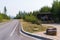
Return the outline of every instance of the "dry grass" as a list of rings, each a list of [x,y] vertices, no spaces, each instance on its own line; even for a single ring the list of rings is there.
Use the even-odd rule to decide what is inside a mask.
[[[3,18],[3,22],[6,22],[10,20],[4,19]]]
[[[4,22],[8,22],[10,20],[6,19],[2,19],[4,20],[0,21],[0,23]]]
[[[38,32],[45,31],[47,27],[41,26],[42,25],[33,24],[29,22],[27,22],[22,19],[20,19],[20,21],[23,26],[23,28],[25,31],[33,33],[34,32]]]

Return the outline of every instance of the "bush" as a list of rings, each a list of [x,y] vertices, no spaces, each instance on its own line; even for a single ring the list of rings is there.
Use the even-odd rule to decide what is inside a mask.
[[[10,19],[10,17],[5,14],[1,13],[0,14],[0,22],[4,21],[2,20],[5,19]]]
[[[38,21],[38,20],[35,16],[31,15],[25,15],[25,16],[24,20],[30,22],[32,22],[34,24],[40,24]]]
[[[2,22],[3,21],[3,17],[1,15],[0,17],[0,22]]]
[[[0,17],[4,19],[10,19],[10,17],[5,14],[1,13],[0,12]]]

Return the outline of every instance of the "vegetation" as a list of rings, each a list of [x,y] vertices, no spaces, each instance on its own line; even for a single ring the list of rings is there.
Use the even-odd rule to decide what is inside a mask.
[[[37,24],[41,24],[37,21],[40,21],[31,13],[33,12],[28,13],[24,12],[20,12],[19,10],[19,14],[16,14],[18,15],[14,18],[20,19],[24,19],[26,21],[30,22],[34,24],[34,23]]]
[[[51,8],[47,6],[45,6],[41,8],[40,12],[50,12],[51,10]]]
[[[58,21],[59,23],[60,19],[60,1],[53,1],[52,7],[45,6],[40,9],[40,10],[27,13],[28,12],[21,12],[20,10],[19,14],[17,14],[16,18],[20,19],[21,18],[27,21],[34,23],[35,21],[35,23],[39,21],[39,18],[38,20],[37,15],[41,13],[42,12],[48,12],[52,13],[53,16],[52,16],[54,19],[54,21]]]
[[[41,26],[43,25],[31,24],[31,22],[27,22],[22,19],[20,19],[20,21],[23,26],[24,31],[31,32],[29,33],[39,32],[46,31],[47,28],[52,28],[54,26],[47,26],[45,25]]]
[[[9,15],[8,17],[6,13],[7,11],[6,7],[4,7],[4,13],[0,13],[0,22],[6,21],[6,20],[10,19]]]
[[[5,5],[4,10],[4,14],[6,14],[7,10]]]
[[[0,21],[1,23],[3,19],[1,15],[0,17]]]
[[[7,20],[11,18],[5,14],[1,13],[0,14],[0,22],[4,21],[6,19]]]
[[[53,16],[52,16],[54,19],[54,21],[58,21],[59,23],[60,19],[60,1],[53,1],[52,7],[45,6],[38,10],[32,12],[28,12],[27,14],[27,12],[23,12],[19,11],[19,12],[15,18],[18,19],[23,19],[24,20],[23,25],[24,26],[23,29],[29,32],[34,32],[35,30],[36,27],[39,31],[43,30],[46,30],[46,27],[44,27],[41,25],[41,21],[37,18],[37,15],[41,13],[42,12],[48,12],[52,13]],[[26,24],[27,24],[27,25],[26,26]],[[38,24],[40,25],[37,25]]]
[[[53,2],[51,13],[52,13],[54,18],[56,18],[53,20],[58,21],[60,21],[60,1],[54,1],[54,4]]]
[[[38,20],[35,16],[31,15],[27,15],[26,17],[26,14],[24,20],[29,22],[36,23],[37,25],[38,21],[37,23]]]
[[[31,22],[27,22],[22,19],[20,19],[20,21],[23,26],[24,31],[31,32],[31,33],[36,32],[40,32],[45,31],[47,27],[35,24],[31,24]]]

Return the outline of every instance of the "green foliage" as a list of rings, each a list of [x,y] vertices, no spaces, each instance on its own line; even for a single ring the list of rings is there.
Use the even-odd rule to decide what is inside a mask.
[[[51,13],[52,11],[53,17],[55,18],[55,22],[56,21],[60,20],[60,1],[54,1],[53,3]]]
[[[1,13],[0,14],[0,22],[4,21],[2,20],[5,19],[10,19],[10,17],[5,14]]]
[[[0,14],[3,18],[4,19],[10,19],[9,16],[8,16],[5,14]]]
[[[19,12],[14,19],[20,19],[24,18],[25,12],[23,14],[20,10]]]
[[[20,13],[19,11],[19,15],[18,13],[16,17],[17,19],[21,19],[21,18],[25,20],[26,21],[34,23],[37,23],[38,19],[34,16],[32,12],[28,13],[23,12],[25,13]]]
[[[47,6],[45,6],[41,8],[40,12],[50,12],[51,10],[51,8]]]
[[[51,8],[47,6],[42,7],[41,9],[36,11],[30,12],[28,13],[19,11],[19,12],[15,18],[20,19],[22,18],[23,19],[30,22],[34,23],[38,23],[39,24],[40,23],[37,18],[37,15],[41,13],[42,12],[46,12],[44,13],[49,12],[53,14],[53,16],[51,17],[56,18],[53,20],[58,20],[56,21],[60,20],[60,1],[54,1]]]
[[[30,22],[32,22],[34,24],[41,24],[37,21],[39,20],[33,15],[31,14],[29,15],[25,15],[25,19],[23,20]]]
[[[3,18],[0,14],[0,22],[2,22]]]
[[[37,16],[37,14],[41,13],[38,11],[33,11],[33,15],[36,16]]]

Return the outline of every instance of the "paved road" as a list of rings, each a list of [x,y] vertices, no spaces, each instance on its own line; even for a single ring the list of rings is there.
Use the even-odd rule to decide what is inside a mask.
[[[19,21],[18,20],[14,20],[12,21],[11,21],[7,23],[0,25],[0,40],[36,40],[32,38],[30,38],[28,37],[19,33],[20,28],[19,30],[20,27],[16,25],[20,24],[19,23]]]

